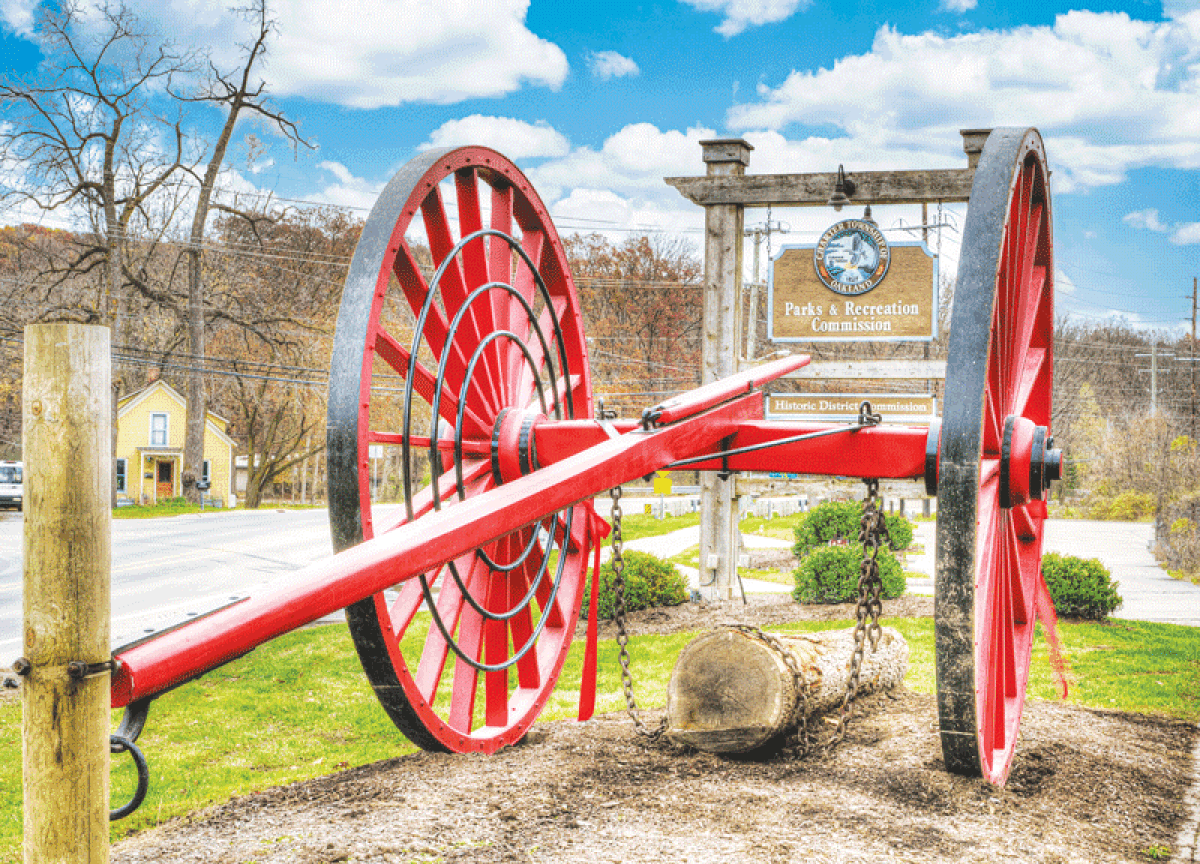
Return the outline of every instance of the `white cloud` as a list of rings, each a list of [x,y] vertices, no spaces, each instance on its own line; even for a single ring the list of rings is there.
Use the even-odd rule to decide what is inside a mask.
[[[1169,241],[1175,245],[1187,245],[1200,244],[1200,222],[1166,224],[1160,221],[1158,209],[1148,209],[1129,213],[1123,217],[1123,222],[1137,229],[1166,234],[1170,234]]]
[[[6,29],[21,37],[28,37],[33,34],[34,20],[34,11],[39,0],[0,0],[0,23]]]
[[[1159,218],[1159,213],[1157,209],[1148,209],[1129,213],[1123,217],[1123,222],[1135,228],[1161,233],[1165,233],[1170,230],[1169,226],[1162,223]]]
[[[421,149],[469,145],[481,145],[491,147],[513,160],[566,156],[570,150],[570,144],[564,136],[544,122],[532,124],[510,118],[480,115],[476,114],[446,122],[432,133],[429,140]]]
[[[318,164],[318,168],[333,175],[333,182],[324,183],[314,197],[333,206],[349,207],[369,211],[375,204],[385,183],[373,183],[354,176],[344,165],[331,161],[323,161]]]
[[[942,0],[940,5],[943,10],[961,14],[977,7],[977,0]]]
[[[562,158],[550,160],[528,171],[531,181],[549,206],[561,233],[598,232],[616,241],[628,235],[628,230],[665,231],[694,236],[703,226],[703,212],[664,182],[663,177],[704,174],[699,141],[716,136],[712,129],[662,130],[646,122],[623,127],[604,141],[600,148],[578,147]]]
[[[271,5],[278,27],[277,38],[271,43],[264,73],[274,94],[365,109],[419,102],[449,104],[468,99],[500,97],[528,84],[559,89],[570,68],[563,50],[529,30],[525,23],[529,0],[352,0],[334,7],[323,0],[279,0]],[[247,30],[245,23],[228,13],[226,0],[162,0],[145,13],[180,42],[194,46],[213,46],[220,64],[236,61]]]
[[[1058,17],[1053,25],[945,36],[930,32],[909,36],[885,25],[877,33],[869,53],[846,56],[827,69],[794,71],[778,87],[760,86],[757,100],[736,106],[727,115],[731,129],[783,131],[792,125],[828,125],[843,131],[854,149],[868,142],[896,165],[896,154],[953,151],[959,147],[959,128],[1025,124],[1038,126],[1046,137],[1057,192],[1120,183],[1131,168],[1146,166],[1200,169],[1200,13],[1162,22],[1134,21],[1124,14],[1074,11]],[[853,110],[847,110],[846,93],[854,93]]]
[[[682,199],[676,191],[663,182],[664,177],[703,173],[699,140],[715,137],[713,130],[696,128],[682,132],[675,130],[662,131],[648,122],[625,126],[607,139],[599,150],[587,147],[578,148],[562,158],[541,165],[529,172],[536,187],[547,200],[553,200],[580,188],[613,190],[622,195],[652,196],[661,200]]]
[[[1200,222],[1193,222],[1191,223],[1183,223],[1176,226],[1169,239],[1172,244],[1179,245],[1185,245],[1200,244]]]
[[[636,62],[614,51],[603,51],[588,54],[587,65],[593,76],[601,80],[622,77],[633,77],[640,74],[640,70]]]
[[[683,0],[700,11],[716,12],[725,16],[723,21],[714,29],[718,33],[728,38],[738,34],[751,27],[780,22],[787,19],[798,11],[811,5],[811,0]]]

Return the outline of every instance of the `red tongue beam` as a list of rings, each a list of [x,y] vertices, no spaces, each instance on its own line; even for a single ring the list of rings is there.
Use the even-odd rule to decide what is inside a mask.
[[[723,387],[702,388],[703,397],[686,403],[687,417],[681,408],[672,409],[678,422],[647,431],[637,430],[604,441],[567,459],[461,502],[457,502],[297,572],[261,594],[121,650],[114,656],[119,665],[112,681],[112,706],[119,707],[166,691],[242,655],[265,642],[414,577],[556,512],[591,499],[595,494],[654,472],[676,460],[704,452],[735,432],[741,423],[762,418],[762,394],[748,390],[751,372],[722,383]],[[590,504],[576,508],[574,519],[588,519]],[[797,365],[771,364],[781,374]],[[745,394],[704,409],[736,393]]]

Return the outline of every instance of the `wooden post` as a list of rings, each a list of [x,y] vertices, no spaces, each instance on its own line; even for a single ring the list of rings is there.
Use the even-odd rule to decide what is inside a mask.
[[[737,373],[741,338],[744,206],[740,204],[714,204],[705,207],[705,272],[702,353],[703,384]],[[714,599],[732,600],[737,573],[737,557],[740,543],[734,478],[703,471],[701,475],[702,510],[700,554],[701,584]],[[724,139],[700,142],[708,178],[744,176],[752,146],[740,139]]]
[[[69,663],[100,664],[110,659],[111,407],[110,335],[107,328],[68,323],[30,325],[24,330],[23,449],[26,489],[24,531],[24,650],[29,669],[23,687],[24,861],[28,864],[109,861],[109,672],[74,678],[68,672]]]

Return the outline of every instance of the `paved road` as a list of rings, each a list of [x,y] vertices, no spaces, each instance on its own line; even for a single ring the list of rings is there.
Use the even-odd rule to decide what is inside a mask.
[[[180,621],[247,594],[256,586],[331,554],[326,511],[260,511],[216,513],[152,520],[117,520],[113,524],[112,644],[122,645],[148,631]],[[1148,549],[1153,530],[1148,524],[1052,520],[1047,523],[1045,549],[1102,560],[1119,583],[1124,602],[1115,617],[1200,626],[1200,587],[1170,578],[1155,562]],[[0,514],[0,668],[20,654],[22,515],[9,512]],[[934,524],[916,523],[916,540],[924,545],[924,553],[909,556],[908,567],[929,576],[910,580],[910,592],[931,594],[934,553]],[[628,544],[666,556],[677,554],[699,543],[697,527]],[[788,586],[747,581],[748,592],[789,591]],[[791,545],[746,535],[746,546]]]
[[[201,614],[248,593],[255,587],[332,554],[327,510],[263,510],[219,512],[149,520],[113,520],[112,645],[119,646],[140,637],[146,632],[186,620],[189,614]],[[0,512],[0,671],[21,653],[22,589],[22,544],[23,522],[20,513]]]

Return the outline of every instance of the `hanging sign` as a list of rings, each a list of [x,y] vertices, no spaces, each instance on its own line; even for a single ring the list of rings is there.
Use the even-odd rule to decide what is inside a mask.
[[[889,243],[876,224],[868,219],[847,219],[836,223],[824,232],[816,244],[785,245],[771,265],[769,293],[769,338],[776,342],[809,341],[929,341],[935,338],[937,313],[937,260],[920,241]]]
[[[864,401],[870,402],[872,413],[881,414],[884,422],[926,425],[937,416],[937,404],[935,396],[924,394],[834,394],[788,393],[784,394],[770,394],[767,406],[767,419],[816,420],[851,420],[858,416],[860,404]]]

